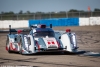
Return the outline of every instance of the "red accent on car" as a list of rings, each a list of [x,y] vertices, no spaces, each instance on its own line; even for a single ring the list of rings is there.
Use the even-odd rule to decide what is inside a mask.
[[[18,49],[14,48],[13,49],[13,44],[11,42],[10,44],[10,49],[16,51]]]
[[[8,47],[6,45],[6,49],[8,52]]]
[[[19,35],[22,31],[23,30],[18,30],[17,32]]]
[[[53,41],[52,44],[55,44]]]
[[[46,25],[42,24],[41,26],[40,24],[40,28],[46,28]]]
[[[66,29],[66,32],[71,32],[71,30],[70,29]]]
[[[51,44],[49,41],[48,44]]]
[[[60,48],[60,43],[57,41],[58,48]]]
[[[38,48],[38,51],[40,51],[40,46],[36,40],[36,44]]]

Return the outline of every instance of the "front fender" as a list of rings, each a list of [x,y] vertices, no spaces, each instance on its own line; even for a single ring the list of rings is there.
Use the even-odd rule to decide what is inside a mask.
[[[61,40],[60,38],[62,45],[63,43],[63,48],[67,48],[65,49],[63,49],[70,52],[74,52],[78,50],[76,48],[77,46],[75,33],[65,33],[61,35]]]

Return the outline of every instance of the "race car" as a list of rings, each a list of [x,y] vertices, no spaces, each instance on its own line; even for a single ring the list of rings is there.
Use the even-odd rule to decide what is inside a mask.
[[[13,51],[14,52],[19,52],[21,54],[34,54],[40,52],[46,52],[51,51],[51,52],[55,51],[59,52],[57,51],[62,52],[67,52],[65,51],[70,52],[77,52],[77,47],[78,49],[76,41],[76,37],[75,33],[73,33],[69,30],[71,29],[67,29],[65,33],[58,35],[57,31],[56,33],[52,28],[47,28],[46,25],[42,24],[40,25],[36,28],[30,29],[32,30],[27,32],[29,33],[24,33],[27,31],[21,30],[15,30],[11,29],[11,27],[9,28],[10,32],[7,36],[6,46],[6,50],[10,53]]]

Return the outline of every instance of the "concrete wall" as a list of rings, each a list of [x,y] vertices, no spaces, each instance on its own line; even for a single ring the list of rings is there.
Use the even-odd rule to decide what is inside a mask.
[[[79,18],[78,17],[79,21],[75,19],[78,19],[76,18],[67,18],[53,19],[39,20],[0,20],[0,29],[3,28],[9,28],[9,25],[13,26],[11,27],[14,28],[21,28],[28,27],[32,24],[40,23],[44,23],[48,25],[48,24],[53,23],[54,26],[86,26],[93,25],[91,26],[96,25],[100,25],[100,17],[91,17],[89,18]],[[56,21],[57,22],[54,21],[55,19]],[[39,21],[39,22],[38,23],[38,21]],[[49,21],[50,21],[50,22],[49,23]]]
[[[79,26],[88,26],[89,24],[89,18],[79,18]]]
[[[46,24],[48,27],[51,23],[53,27],[54,26],[79,26],[79,18],[61,18],[57,19],[48,19],[36,20],[29,20],[29,27],[30,25],[39,24]]]
[[[9,26],[10,24],[12,28],[19,28],[28,27],[29,23],[28,25],[28,20],[3,20],[5,21],[0,21],[0,28],[9,28]]]
[[[79,18],[79,26],[90,26],[88,25],[92,26],[95,25],[100,25],[100,17],[91,17],[89,18]]]
[[[90,19],[90,25],[100,25],[100,17],[90,17],[89,21]]]

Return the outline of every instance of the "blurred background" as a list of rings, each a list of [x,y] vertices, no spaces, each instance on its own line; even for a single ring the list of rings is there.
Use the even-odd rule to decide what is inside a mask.
[[[100,9],[96,8],[96,9],[93,10],[95,11],[86,11],[80,10],[82,11],[74,9],[70,9],[69,11],[65,11],[55,12],[35,12],[35,13],[28,11],[24,12],[21,10],[17,13],[12,12],[14,11],[6,12],[1,12],[0,15],[0,20],[23,20],[36,19],[45,19],[58,18],[70,18],[77,17],[75,18],[81,17],[79,18],[83,17],[87,18],[85,17],[99,17],[100,15]]]

